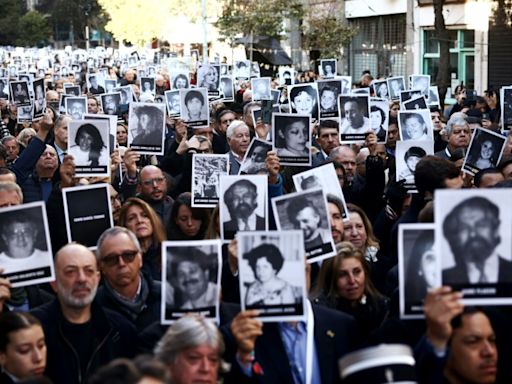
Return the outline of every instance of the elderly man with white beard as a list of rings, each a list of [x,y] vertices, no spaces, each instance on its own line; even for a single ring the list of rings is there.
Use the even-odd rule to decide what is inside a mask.
[[[57,295],[55,300],[35,309],[32,313],[41,321],[46,338],[48,358],[45,374],[55,383],[85,383],[96,369],[116,358],[135,356],[135,346],[133,342],[136,338],[135,328],[122,316],[110,310],[100,307],[94,300],[100,277],[95,255],[85,247],[79,244],[72,243],[60,248],[55,257],[55,265],[56,281],[51,284]]]

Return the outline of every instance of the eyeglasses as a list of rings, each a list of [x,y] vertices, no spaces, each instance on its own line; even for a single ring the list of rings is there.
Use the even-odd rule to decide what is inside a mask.
[[[142,181],[141,180],[141,184],[145,186],[151,186],[155,183],[157,184],[161,184],[166,179],[163,177],[158,177],[150,179]]]
[[[102,258],[101,262],[107,266],[110,267],[117,265],[119,262],[119,258],[122,258],[124,263],[131,263],[135,258],[138,253],[138,251],[134,250],[130,250],[132,251],[125,251],[120,254],[116,254],[108,255]]]
[[[9,230],[4,233],[4,234],[7,238],[14,239],[14,238],[32,236],[33,232],[33,228],[20,228],[22,229]]]

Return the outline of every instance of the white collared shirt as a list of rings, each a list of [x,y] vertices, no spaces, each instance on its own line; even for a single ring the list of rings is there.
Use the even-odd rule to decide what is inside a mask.
[[[237,228],[242,231],[245,230],[246,225],[246,221],[250,230],[256,230],[256,214],[254,211],[245,222],[243,219],[237,218]]]
[[[498,283],[499,269],[499,256],[495,250],[487,259],[484,263],[483,271],[485,278],[486,283],[494,284]],[[481,272],[474,262],[467,262],[466,264],[470,283],[474,284],[479,283],[480,279]]]

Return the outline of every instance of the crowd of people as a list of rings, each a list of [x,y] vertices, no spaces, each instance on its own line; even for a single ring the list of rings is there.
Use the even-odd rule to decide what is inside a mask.
[[[136,66],[123,67],[101,56],[75,63],[79,71],[60,76],[58,56],[49,68],[43,68],[46,107],[41,118],[19,122],[19,103],[0,86],[1,131],[0,150],[0,210],[38,201],[45,203],[55,279],[48,284],[17,285],[2,275],[4,259],[37,255],[37,229],[20,220],[1,228],[0,283],[0,382],[63,383],[218,383],[341,383],[337,361],[356,349],[383,343],[399,343],[412,347],[416,361],[416,377],[419,383],[511,383],[512,370],[506,361],[511,351],[509,307],[464,307],[461,294],[448,286],[423,285],[419,294],[423,295],[423,319],[400,319],[399,224],[432,222],[436,189],[503,188],[512,186],[512,136],[501,132],[500,103],[494,91],[470,100],[463,85],[454,89],[455,105],[429,107],[433,133],[429,135],[421,114],[403,115],[403,139],[432,141],[434,153],[429,155],[420,147],[411,147],[405,154],[406,171],[397,172],[396,146],[400,139],[400,102],[387,94],[401,90],[367,73],[352,84],[353,90],[388,99],[389,110],[373,109],[373,125],[368,104],[366,117],[354,97],[335,107],[341,91],[325,86],[318,97],[316,82],[323,79],[313,71],[300,72],[289,81],[296,86],[287,97],[287,86],[272,77],[271,88],[280,90],[279,109],[316,117],[275,127],[261,118],[253,120],[253,110],[263,108],[262,102],[253,101],[249,78],[236,80],[232,102],[212,93],[219,88],[219,75],[210,64],[173,77],[165,66],[138,60]],[[194,207],[192,189],[194,181],[193,160],[195,154],[229,154],[229,173],[237,176],[252,139],[283,144],[253,152],[251,166],[242,167],[267,178],[266,200],[297,192],[292,176],[308,169],[332,163],[343,196],[326,195],[329,224],[323,222],[316,203],[306,199],[288,205],[289,224],[304,234],[306,250],[325,243],[330,236],[336,246],[334,255],[319,262],[305,263],[306,321],[259,321],[259,309],[242,309],[238,262],[247,262],[255,277],[244,296],[248,306],[296,303],[297,289],[279,275],[283,265],[283,250],[267,242],[240,256],[236,233],[248,230],[276,230],[276,218],[269,208],[267,222],[257,213],[256,186],[249,181],[237,181],[219,197],[218,176],[213,177],[212,193],[226,203],[231,219],[222,223],[218,208]],[[102,232],[94,250],[68,241],[62,191],[72,186],[108,183],[114,226]],[[188,89],[182,119],[167,111],[161,154],[141,154],[129,146],[142,143],[152,130],[137,131],[129,142],[130,102],[165,103],[165,92],[197,85],[210,90],[209,117],[203,116],[206,94]],[[114,144],[107,146],[92,124],[81,125],[75,142],[68,142],[69,122],[82,118],[58,111],[65,83],[73,83],[87,99],[87,114],[117,116]],[[213,281],[214,269],[199,261],[206,254],[182,253],[174,260],[167,281],[163,281],[162,244],[223,238],[220,288]],[[461,172],[473,131],[481,126],[502,136],[505,142],[501,159],[490,139],[477,141],[481,148],[474,160],[476,174]],[[169,325],[161,322],[166,302],[193,311],[220,301],[218,324],[196,313],[186,315]],[[101,72],[120,87],[129,86],[133,93],[112,109],[100,100],[106,89],[97,80]],[[74,177],[76,163],[109,164],[109,177]],[[363,136],[363,141],[347,144],[339,139],[345,125]],[[280,157],[305,157],[311,166],[281,165]],[[424,267],[423,255],[432,247],[414,246],[420,260],[413,269]],[[461,242],[461,223],[443,229]],[[7,82],[18,80],[17,75],[6,71],[16,64],[5,63]],[[186,120],[206,120],[209,126],[189,127]],[[317,117],[319,113],[336,111],[334,119]],[[322,69],[325,77],[333,78],[331,64]],[[141,71],[155,82],[140,84]],[[416,184],[414,194],[404,184]],[[72,157],[73,148],[84,160]],[[33,98],[42,98],[40,87]],[[481,220],[473,226],[489,226]],[[380,84],[374,91],[372,81]]]

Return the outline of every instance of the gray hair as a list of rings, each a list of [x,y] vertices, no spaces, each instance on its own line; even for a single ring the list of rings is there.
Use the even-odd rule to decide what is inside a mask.
[[[231,122],[226,131],[226,137],[229,138],[232,136],[235,130],[236,129],[243,126],[247,127],[249,130],[249,128],[246,123],[240,120],[235,120]]]
[[[139,253],[141,253],[141,247],[139,242],[137,238],[133,232],[126,228],[118,226],[113,227],[108,229],[103,232],[100,236],[97,242],[96,257],[98,263],[101,259],[102,255],[101,248],[106,239],[121,234],[125,234],[129,237]]]
[[[244,105],[243,110],[243,114],[244,116],[248,116],[250,115],[253,108],[257,107],[261,107],[261,103],[256,101],[252,101]]]
[[[5,143],[10,141],[13,140],[17,142],[16,139],[17,138],[11,135],[10,135],[3,137],[0,142],[2,143],[0,144],[5,144]]]
[[[468,126],[467,115],[461,112],[457,112],[452,115],[448,121],[445,127],[445,131],[448,137],[449,135],[450,137],[453,127],[453,126],[457,125],[458,126]]]
[[[178,354],[184,350],[200,346],[206,344],[214,348],[218,349],[219,357],[224,353],[224,343],[221,335],[215,324],[212,320],[197,316],[184,316],[174,323],[167,331],[155,347],[154,352],[157,358],[166,364],[170,364],[174,362]]]
[[[4,183],[0,183],[0,191],[6,191],[10,192],[11,191],[15,191],[18,195],[20,198],[20,203],[23,202],[23,194],[21,189],[19,185],[15,183],[11,182],[2,182]]]

